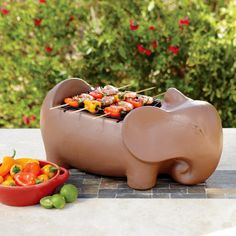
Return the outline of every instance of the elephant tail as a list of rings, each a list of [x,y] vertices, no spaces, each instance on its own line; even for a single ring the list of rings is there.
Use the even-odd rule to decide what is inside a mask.
[[[170,171],[170,174],[174,180],[183,184],[191,184],[192,178],[191,177],[192,171],[191,173],[192,168],[192,164],[188,158],[188,160],[184,158],[179,158],[175,160],[172,160],[171,167],[169,171]]]
[[[171,160],[171,167],[169,171],[168,171],[171,176],[175,181],[180,183],[182,184],[191,185],[198,184],[203,182],[210,177],[215,170],[217,166],[218,162],[208,162],[206,158],[200,158],[196,161],[190,159],[182,158],[177,158],[173,160]],[[205,160],[206,161],[201,161],[201,160]]]

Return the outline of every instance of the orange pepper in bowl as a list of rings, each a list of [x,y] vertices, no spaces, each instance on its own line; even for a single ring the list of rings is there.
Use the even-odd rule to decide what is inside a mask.
[[[14,152],[13,156],[9,157],[11,156],[5,156],[3,159],[3,161],[0,167],[0,176],[5,176],[10,171],[11,167],[15,164],[15,160],[13,159],[15,155],[16,151],[15,153],[15,149]]]

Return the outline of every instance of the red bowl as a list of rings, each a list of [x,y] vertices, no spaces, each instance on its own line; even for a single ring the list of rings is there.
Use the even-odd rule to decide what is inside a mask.
[[[43,165],[49,164],[59,168],[59,169],[54,177],[50,179],[46,182],[40,184],[28,186],[6,186],[0,185],[0,203],[1,203],[12,206],[26,206],[38,204],[41,198],[46,196],[51,195],[56,188],[61,185],[67,180],[69,176],[69,171],[62,167],[59,167],[55,164],[47,161],[41,160],[39,160],[40,164],[40,166],[45,166]]]

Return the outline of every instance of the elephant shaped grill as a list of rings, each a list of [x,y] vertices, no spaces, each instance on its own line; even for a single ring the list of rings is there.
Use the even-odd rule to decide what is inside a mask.
[[[170,88],[166,91],[161,107],[144,106],[133,110],[127,114],[123,120],[117,124],[116,120],[104,117],[99,119],[94,119],[94,115],[84,112],[74,113],[69,111],[64,113],[63,109],[48,110],[52,107],[62,104],[65,97],[69,97],[90,91],[92,87],[83,80],[74,78],[63,81],[55,86],[46,96],[41,109],[41,116],[40,125],[46,153],[47,159],[64,167],[74,167],[87,172],[108,176],[127,177],[127,182],[130,187],[136,189],[149,189],[156,185],[158,174],[168,174],[177,182],[188,185],[192,185],[205,181],[216,169],[222,153],[222,128],[220,118],[215,108],[208,102],[190,99],[174,88]]]

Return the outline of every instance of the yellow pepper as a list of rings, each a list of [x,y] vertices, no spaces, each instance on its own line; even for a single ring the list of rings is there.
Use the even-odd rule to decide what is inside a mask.
[[[3,161],[0,167],[0,176],[3,176],[7,174],[10,170],[12,166],[13,165],[15,164],[15,160],[13,159],[15,155],[15,149],[14,152],[13,156],[9,157],[11,156],[5,156],[3,159]]]
[[[19,172],[23,170],[21,169],[23,169],[21,165],[17,164],[15,164],[11,167],[10,172],[10,174],[12,177]]]
[[[50,178],[51,178],[55,175],[58,170],[58,168],[56,168],[56,167],[49,164],[46,165],[41,168],[41,169],[43,173],[44,174],[48,176]]]
[[[102,106],[101,102],[94,100],[89,101],[91,100],[86,100],[84,101],[85,109],[87,110],[91,113],[96,113],[99,109],[100,107],[101,109],[101,104]]]
[[[36,184],[43,183],[43,182],[47,182],[49,178],[48,175],[44,174],[40,175],[39,175],[36,180]]]
[[[15,186],[16,185],[14,180],[13,179],[11,180],[4,180],[6,181],[2,182],[2,185],[7,186]]]
[[[114,95],[114,101],[117,102],[121,101],[121,99],[120,99],[118,94]]]
[[[2,176],[0,176],[0,184],[2,184],[3,180],[4,180]]]
[[[8,175],[4,176],[4,181],[11,180],[13,180],[13,178],[10,174],[6,174]]]
[[[17,164],[21,166],[23,169],[26,165],[26,164],[30,163],[34,163],[34,162],[38,164],[39,164],[39,161],[31,158],[17,158],[19,159],[15,159],[15,164]]]

